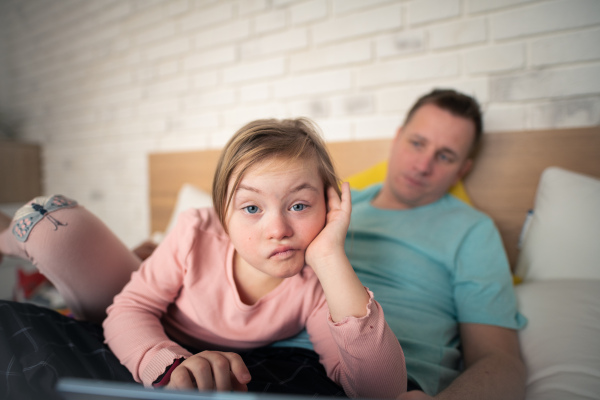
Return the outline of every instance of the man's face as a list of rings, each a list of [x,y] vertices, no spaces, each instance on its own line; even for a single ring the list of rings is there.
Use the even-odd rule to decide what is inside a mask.
[[[425,205],[436,201],[444,195],[452,185],[468,172],[472,162],[468,157],[475,135],[475,127],[472,121],[452,114],[434,105],[429,104],[420,107],[407,124],[399,129],[393,141],[386,180],[381,191],[373,201],[373,205],[380,208],[395,209],[406,209]]]

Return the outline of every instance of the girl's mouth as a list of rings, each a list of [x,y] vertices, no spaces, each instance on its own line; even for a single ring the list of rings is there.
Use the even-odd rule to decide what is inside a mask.
[[[273,251],[269,257],[269,258],[282,259],[288,258],[295,254],[296,250],[292,248],[280,248]]]

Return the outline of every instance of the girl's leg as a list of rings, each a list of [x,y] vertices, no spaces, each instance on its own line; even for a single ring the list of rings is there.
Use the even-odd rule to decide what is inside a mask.
[[[129,279],[132,272],[138,269],[141,260],[130,250],[110,231],[106,225],[84,207],[78,205],[70,208],[62,208],[47,214],[34,225],[25,241],[19,241],[11,230],[17,221],[13,221],[10,227],[0,233],[0,253],[16,256],[30,260],[55,286],[76,318],[101,323],[105,317],[105,310],[112,302],[113,297],[120,292]]]

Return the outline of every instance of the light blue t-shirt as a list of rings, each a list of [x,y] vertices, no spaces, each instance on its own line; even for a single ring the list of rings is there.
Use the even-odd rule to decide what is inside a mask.
[[[446,195],[434,203],[407,210],[385,210],[372,207],[371,201],[381,188],[381,183],[360,191],[352,191],[352,218],[345,245],[347,255],[362,283],[374,292],[375,298],[382,306],[386,320],[398,338],[405,354],[408,377],[420,385],[427,394],[435,395],[449,385],[460,373],[461,359],[458,323],[475,323],[493,325],[520,330],[527,321],[518,311],[508,263],[499,233],[489,217],[450,195]],[[308,336],[304,332],[295,338],[277,343],[278,346],[293,346],[311,348]]]

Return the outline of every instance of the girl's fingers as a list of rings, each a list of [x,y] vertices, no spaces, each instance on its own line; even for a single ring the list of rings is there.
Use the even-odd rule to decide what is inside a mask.
[[[341,201],[339,196],[334,188],[330,186],[327,190],[328,207],[329,211],[331,211],[339,208]]]
[[[349,182],[343,182],[341,188],[341,208],[345,211],[349,213],[351,212],[351,193],[350,186]]]
[[[235,391],[247,391],[247,384],[250,380],[250,374],[241,357],[235,353],[230,353],[210,351],[207,351],[197,354],[187,359],[179,366],[172,373],[168,387],[176,389],[188,389],[197,388],[200,390]]]
[[[348,182],[342,182],[341,189],[341,197],[337,194],[336,190],[332,187],[328,187],[328,205],[330,210],[341,209],[348,212],[351,208],[351,198],[350,187]]]
[[[230,361],[221,353],[217,352],[203,352],[204,357],[208,360],[211,366],[212,376],[211,389],[219,391],[231,391]],[[198,388],[201,389],[200,385]]]
[[[172,389],[193,389],[197,387],[196,379],[194,375],[193,369],[188,367],[189,364],[184,364],[182,363],[173,370],[170,377],[169,382],[166,387]]]
[[[229,358],[230,365],[231,371],[231,375],[230,379],[233,387],[233,390],[238,391],[247,391],[247,383],[249,383],[251,379],[250,373],[247,367],[242,359],[238,354],[234,353],[224,353],[225,356]]]
[[[250,374],[246,366],[241,357],[237,353],[223,352],[208,352],[207,357],[212,365],[213,375],[217,391],[231,391],[232,389],[238,391],[247,391],[247,387],[246,385],[250,380]]]

